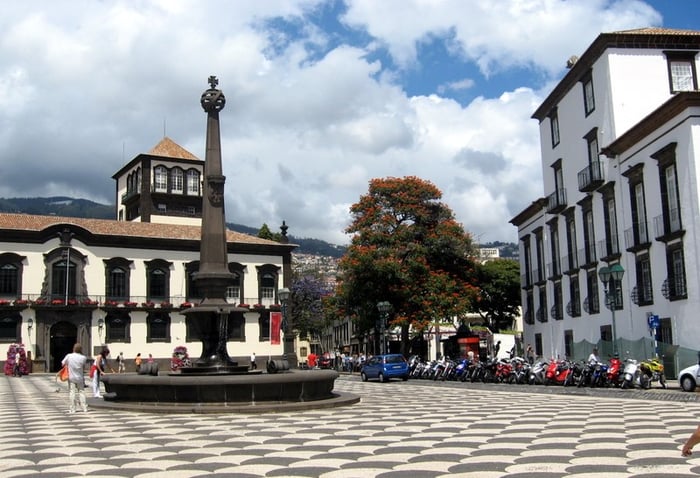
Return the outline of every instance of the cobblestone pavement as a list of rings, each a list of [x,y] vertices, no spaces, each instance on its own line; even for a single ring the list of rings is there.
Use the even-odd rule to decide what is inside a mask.
[[[96,409],[69,415],[65,387],[57,394],[53,375],[39,374],[20,378],[0,377],[0,431],[4,438],[0,453],[0,477],[26,476],[59,477],[86,476],[160,478],[227,476],[240,478],[267,477],[379,478],[490,477],[687,477],[700,475],[700,457],[687,459],[680,456],[680,446],[700,421],[700,404],[689,400],[697,395],[672,390],[632,391],[596,391],[538,387],[419,382],[362,383],[356,376],[342,376],[336,382],[336,390],[361,395],[361,402],[350,407],[316,410],[310,402],[308,411],[269,414],[171,415]]]

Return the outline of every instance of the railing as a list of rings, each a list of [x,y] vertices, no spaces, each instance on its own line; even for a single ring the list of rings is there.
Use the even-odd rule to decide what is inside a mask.
[[[657,238],[680,231],[682,228],[680,212],[680,208],[673,208],[668,211],[668,214],[662,214],[654,218],[655,234]]]
[[[598,241],[598,245],[599,257],[609,257],[620,253],[617,234],[612,234],[609,238],[604,240]]]
[[[547,198],[547,213],[556,213],[566,208],[567,203],[566,190],[565,188],[561,188],[550,194]]]
[[[565,266],[566,267],[567,267],[566,271],[568,272],[572,272],[578,269],[579,265],[578,261],[578,257],[576,253],[572,254],[568,254],[563,257],[563,262]]]
[[[591,161],[588,166],[581,170],[578,174],[578,179],[579,191],[586,192],[592,191],[596,189],[604,183],[604,170],[602,161]]]
[[[548,278],[552,279],[553,278],[561,276],[561,265],[560,261],[557,257],[556,259],[549,263],[547,267],[548,271]]]
[[[547,322],[547,317],[546,310],[542,307],[541,307],[537,309],[536,314],[536,320],[542,323]]]
[[[648,228],[647,224],[644,220],[643,222],[634,223],[632,227],[629,228],[624,231],[625,241],[625,245],[626,249],[629,249],[640,246],[640,245],[649,243]]]
[[[17,296],[8,296],[0,297],[0,307],[25,307],[29,306],[36,307],[45,307],[124,308],[163,309],[184,308],[196,306],[202,299],[198,298],[181,296],[158,297],[136,296],[123,297],[95,295],[80,295],[50,294],[46,295],[34,294],[21,294]],[[252,309],[280,309],[281,305],[273,299],[246,298],[241,302],[237,299],[227,299],[227,302],[233,305],[242,305]]]
[[[578,253],[579,257],[579,265],[589,265],[597,261],[596,260],[595,245],[591,243],[586,245],[583,249],[579,249]]]

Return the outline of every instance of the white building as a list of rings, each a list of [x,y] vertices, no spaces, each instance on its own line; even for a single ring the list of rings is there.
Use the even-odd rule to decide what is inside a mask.
[[[540,131],[544,193],[511,221],[519,230],[525,342],[534,344],[538,355],[584,358],[594,343],[600,345],[606,353],[629,351],[638,358],[654,354],[654,338],[670,372],[696,360],[695,351],[700,348],[699,295],[700,212],[697,165],[700,161],[700,97],[697,73],[700,68],[700,32],[652,28],[601,34],[581,56],[570,58],[568,72],[532,116],[540,122]],[[623,267],[622,281],[607,284],[617,294],[607,296],[599,275],[601,267]],[[658,328],[650,330],[648,317],[658,317]]]
[[[187,346],[190,357],[197,358],[201,355],[201,343],[187,324],[182,310],[201,300],[191,275],[199,269],[201,208],[201,179],[204,163],[167,138],[147,154],[138,156],[115,174],[118,221],[0,213],[0,343],[22,343],[31,354],[35,371],[58,370],[60,361],[76,342],[81,342],[85,353],[97,354],[104,344],[109,347],[114,357],[122,351],[131,366],[135,354],[152,355],[166,366],[176,345]],[[260,358],[283,356],[283,344],[270,344],[270,314],[279,310],[278,290],[291,281],[291,252],[296,246],[227,231],[228,261],[236,282],[228,289],[228,301],[237,304],[247,304],[250,312],[232,312],[229,318],[229,355],[241,364],[247,364],[252,351]]]

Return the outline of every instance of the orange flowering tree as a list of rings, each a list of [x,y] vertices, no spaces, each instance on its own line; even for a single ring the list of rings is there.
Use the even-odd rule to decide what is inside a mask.
[[[440,201],[442,194],[432,183],[413,176],[401,178],[372,179],[369,184],[369,191],[350,209],[353,219],[346,232],[353,234],[350,245],[340,261],[338,287],[330,308],[339,316],[351,316],[356,322],[360,335],[375,328],[380,318],[376,303],[387,300],[392,306],[389,325],[402,327],[401,345],[403,354],[407,352],[410,330],[419,333],[437,322],[449,322],[464,316],[473,305],[479,291],[475,284],[475,249],[471,237],[455,219],[452,211]]]

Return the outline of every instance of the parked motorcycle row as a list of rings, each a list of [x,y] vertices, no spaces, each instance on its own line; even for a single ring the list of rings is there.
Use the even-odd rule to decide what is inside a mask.
[[[613,387],[649,389],[656,381],[662,388],[666,388],[666,382],[663,363],[657,358],[641,361],[629,358],[623,361],[616,357],[611,358],[608,362],[597,361],[539,360],[531,364],[523,358],[517,357],[510,359],[490,359],[483,361],[472,361],[468,359],[452,360],[448,358],[444,360],[423,361],[419,356],[411,356],[409,360],[409,378],[431,380],[472,382],[556,385],[585,387]]]

